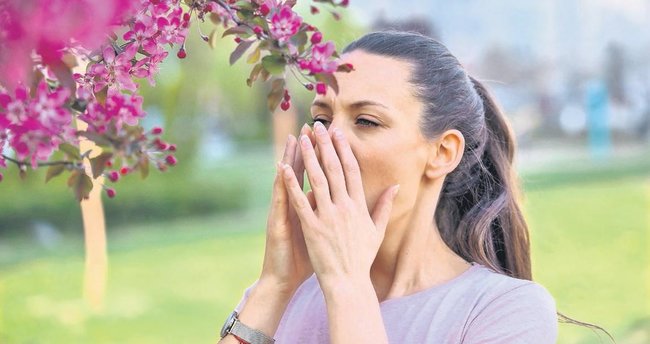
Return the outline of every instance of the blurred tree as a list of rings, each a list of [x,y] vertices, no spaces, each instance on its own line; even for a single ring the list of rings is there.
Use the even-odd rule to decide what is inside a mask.
[[[611,42],[608,46],[606,50],[605,67],[604,65],[605,80],[609,95],[612,101],[622,104],[626,104],[627,101],[625,93],[626,75],[626,65],[625,50],[623,46],[615,42]]]

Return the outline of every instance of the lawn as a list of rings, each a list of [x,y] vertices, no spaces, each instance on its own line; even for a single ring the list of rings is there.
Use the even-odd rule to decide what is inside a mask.
[[[0,343],[214,343],[221,324],[240,298],[244,289],[257,278],[262,263],[266,208],[258,207],[243,213],[191,218],[111,229],[109,236],[110,271],[104,311],[94,313],[84,303],[82,297],[83,252],[79,237],[65,237],[58,248],[52,251],[38,248],[25,238],[11,238],[0,244]],[[546,287],[555,297],[559,311],[578,320],[595,323],[609,329],[619,343],[647,343],[650,312],[649,282],[650,178],[646,175],[544,184],[529,188],[526,194],[525,211],[531,227],[534,278]],[[598,343],[598,336],[588,329],[561,324],[559,343]],[[258,196],[262,200],[269,195],[267,191]]]

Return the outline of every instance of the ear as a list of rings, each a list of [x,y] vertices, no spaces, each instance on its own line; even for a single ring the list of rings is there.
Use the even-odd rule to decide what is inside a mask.
[[[428,161],[426,167],[425,174],[430,179],[437,179],[443,177],[454,170],[460,162],[463,155],[465,144],[464,138],[461,132],[455,129],[451,129],[444,132],[435,140],[430,143],[431,147]]]

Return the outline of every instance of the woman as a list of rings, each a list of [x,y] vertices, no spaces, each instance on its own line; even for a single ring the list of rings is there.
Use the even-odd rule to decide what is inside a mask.
[[[313,132],[305,125],[298,140],[290,135],[275,180],[267,230],[266,250],[261,275],[245,292],[236,309],[238,315],[237,328],[256,333],[263,339],[248,339],[259,344],[272,337],[279,343],[555,343],[557,336],[557,318],[554,299],[542,285],[532,282],[528,232],[519,204],[513,160],[515,148],[514,137],[500,109],[480,82],[469,76],[453,55],[440,43],[419,34],[400,32],[371,32],[344,48],[340,59],[355,66],[353,72],[336,74],[340,92],[329,89],[326,95],[317,95],[312,105]],[[302,177],[305,170],[313,191],[302,193]],[[236,335],[225,335],[220,343],[239,343]]]

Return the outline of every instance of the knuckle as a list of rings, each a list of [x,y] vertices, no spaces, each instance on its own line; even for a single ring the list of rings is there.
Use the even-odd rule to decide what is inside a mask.
[[[341,170],[341,166],[334,161],[330,160],[328,160],[325,164],[325,168],[327,172],[333,173],[340,172]]]
[[[345,161],[343,164],[344,167],[346,171],[353,173],[359,173],[360,171],[359,166],[356,164],[350,161]]]
[[[327,186],[327,182],[325,178],[321,176],[316,176],[311,179],[311,182],[314,188],[326,188]]]

